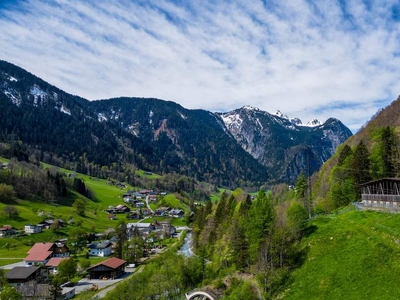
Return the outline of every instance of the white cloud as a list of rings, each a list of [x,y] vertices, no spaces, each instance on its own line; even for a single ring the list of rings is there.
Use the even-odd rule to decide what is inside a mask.
[[[70,93],[93,99],[127,96],[152,97],[175,101],[188,108],[202,108],[210,110],[226,111],[249,104],[274,113],[278,108],[286,114],[300,117],[305,122],[315,117],[323,121],[331,116],[339,118],[354,131],[366,122],[383,105],[387,105],[400,94],[399,25],[389,17],[396,1],[379,1],[368,5],[360,0],[342,1],[328,1],[243,1],[218,2],[212,1],[191,1],[184,5],[168,1],[138,1],[28,0],[17,6],[4,6],[0,11],[0,58],[16,64]]]

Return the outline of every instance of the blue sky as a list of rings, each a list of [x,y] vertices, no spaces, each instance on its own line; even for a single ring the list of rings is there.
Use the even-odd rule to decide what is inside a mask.
[[[248,104],[272,113],[279,110],[288,115],[301,118],[304,123],[314,118],[324,121],[331,116],[341,120],[354,132],[367,122],[379,109],[390,104],[400,93],[400,6],[398,0],[346,0],[236,1],[210,1],[204,0],[178,1],[148,0],[144,1],[80,0],[0,0],[0,58],[18,65],[66,91],[91,100],[122,96],[153,97],[176,102],[187,108],[198,108],[225,112]]]

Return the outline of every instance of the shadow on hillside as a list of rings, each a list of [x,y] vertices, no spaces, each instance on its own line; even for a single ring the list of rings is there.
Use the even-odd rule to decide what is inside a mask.
[[[307,237],[314,233],[319,228],[315,225],[310,225],[312,226],[308,226],[305,230],[304,228],[303,234],[303,237]]]

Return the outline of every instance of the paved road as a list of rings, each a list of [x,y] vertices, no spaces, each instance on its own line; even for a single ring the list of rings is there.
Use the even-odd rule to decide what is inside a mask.
[[[10,270],[14,268],[14,267],[25,266],[25,262],[23,261],[19,262],[6,265],[0,267],[0,269]]]
[[[147,207],[151,212],[152,213],[154,214],[154,212],[150,206],[149,203],[149,197],[147,194],[146,199],[146,203]]]

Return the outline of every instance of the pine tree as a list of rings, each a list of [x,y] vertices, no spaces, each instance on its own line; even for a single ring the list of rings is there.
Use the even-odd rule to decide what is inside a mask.
[[[353,159],[351,165],[352,173],[352,177],[354,185],[356,192],[357,198],[360,198],[360,190],[359,185],[363,183],[367,182],[371,180],[370,169],[371,161],[370,163],[369,152],[362,139],[356,147],[354,151]]]

